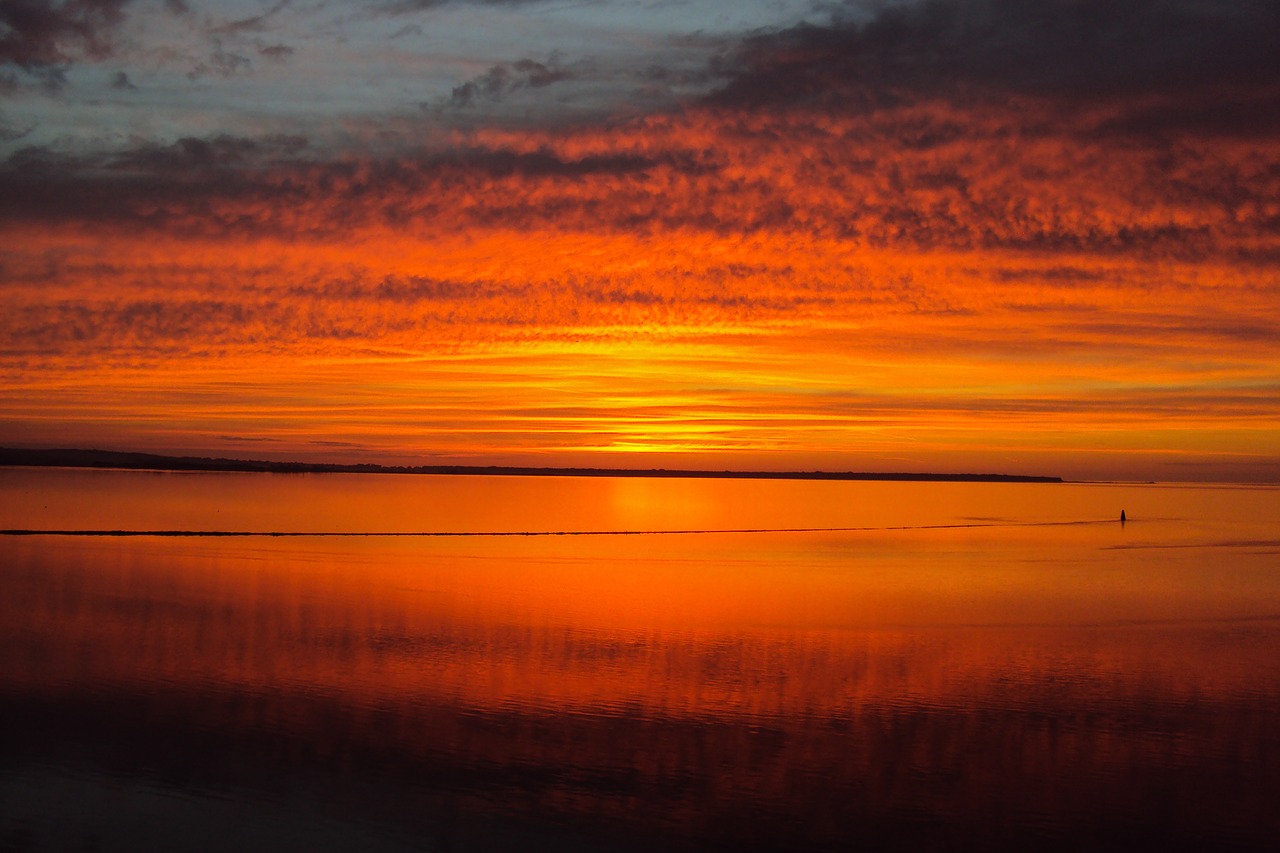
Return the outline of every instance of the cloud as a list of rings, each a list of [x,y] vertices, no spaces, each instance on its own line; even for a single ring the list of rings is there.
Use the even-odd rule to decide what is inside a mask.
[[[191,348],[290,349],[343,352],[368,346],[407,352],[588,335],[621,341],[694,329],[700,336],[789,333],[792,358],[807,359],[832,350],[897,361],[917,351],[968,357],[980,352],[1007,362],[1083,361],[1067,373],[1126,363],[1157,381],[1149,362],[1172,359],[1174,376],[1227,364],[1264,366],[1280,352],[1275,272],[1193,262],[1150,264],[1140,259],[1075,256],[1071,267],[1053,255],[1038,261],[1022,252],[904,253],[797,235],[717,236],[686,230],[651,234],[561,233],[549,227],[405,230],[393,224],[345,231],[340,239],[299,229],[279,238],[237,223],[245,208],[184,213],[219,220],[226,226],[220,238],[168,233],[139,234],[129,225],[63,232],[10,230],[0,328],[9,354],[129,356],[133,352],[182,354]],[[803,369],[808,374],[844,370],[818,361]]]
[[[393,40],[403,38],[407,36],[414,36],[421,37],[426,33],[421,26],[417,24],[408,24],[403,26],[388,37]]]
[[[131,82],[126,72],[119,70],[112,78],[111,85],[113,89],[125,91],[137,91],[137,86]]]
[[[503,228],[650,234],[691,230],[724,235],[787,235],[791,239],[837,239],[868,248],[908,251],[1015,251],[1055,257],[1091,253],[1155,260],[1228,258],[1237,263],[1268,264],[1280,254],[1280,217],[1275,208],[1280,176],[1271,139],[1185,138],[1172,153],[1168,145],[1116,138],[1036,102],[958,106],[942,100],[920,100],[860,116],[802,109],[762,111],[703,107],[591,128],[481,130],[454,136],[448,147],[379,158],[327,158],[297,138],[224,136],[137,147],[116,155],[76,159],[32,147],[18,152],[0,170],[0,219],[11,221],[126,221],[143,228],[319,233],[390,224],[423,232]]]
[[[453,88],[448,104],[455,108],[466,108],[481,100],[497,101],[519,90],[530,88],[542,88],[573,78],[573,73],[554,62],[549,65],[526,58],[512,63],[497,64],[481,75]]]
[[[168,146],[144,145],[116,155],[109,160],[109,168],[116,171],[155,175],[179,175],[215,171],[221,172],[232,168],[260,163],[279,156],[293,156],[307,147],[307,139],[296,136],[278,136],[251,138],[221,135],[210,139],[185,137]]]
[[[838,15],[827,26],[806,25],[751,37],[719,59],[715,68],[730,79],[713,97],[715,103],[753,105],[804,102],[854,108],[891,104],[907,95],[969,95],[985,92],[1047,96],[1084,101],[1142,94],[1170,94],[1238,87],[1249,90],[1280,85],[1280,64],[1273,46],[1280,40],[1280,8],[1267,0],[1149,0],[1139,3],[1115,3],[1098,0],[928,0],[906,4],[884,4],[865,21]]]
[[[101,59],[111,55],[114,47],[113,39],[128,0],[65,0],[59,3],[48,0],[11,0],[0,5],[0,64],[12,64],[26,71],[35,71],[68,64],[83,58]]]
[[[1169,138],[1188,135],[1227,138],[1260,139],[1280,137],[1280,86],[1258,86],[1243,85],[1230,92],[1220,89],[1176,93],[1166,96],[1141,99],[1103,118],[1097,125],[1097,134],[1152,138]]]
[[[1062,82],[1075,71],[1051,49],[1045,56],[1063,70],[1035,80],[1016,73],[1024,47],[995,63],[964,47],[956,31],[1053,42],[1069,4],[1050,3],[1040,18],[1018,3],[931,4],[886,10],[872,19],[751,37],[734,55],[733,82],[713,98],[664,113],[578,126],[479,127],[410,151],[332,156],[303,137],[214,135],[81,157],[30,146],[0,165],[0,228],[105,229],[178,240],[272,239],[339,243],[358,235],[410,234],[427,243],[461,233],[503,249],[514,233],[546,247],[591,235],[608,247],[609,265],[647,269],[646,274],[603,271],[558,258],[563,279],[545,287],[561,301],[530,315],[547,322],[567,305],[579,306],[585,324],[622,323],[640,311],[671,322],[774,321],[787,315],[964,318],[999,310],[1005,316],[1050,311],[1067,341],[1130,335],[1077,317],[1061,293],[1096,294],[1091,310],[1109,300],[1170,296],[1173,286],[1133,272],[1144,265],[1198,268],[1204,280],[1271,286],[1280,256],[1280,169],[1270,119],[1236,113],[1239,103],[1272,104],[1252,80],[1236,99],[1162,89],[1119,82],[1093,102]],[[518,322],[499,304],[539,279],[540,263],[518,264],[532,279],[510,281],[486,269],[370,270],[355,298],[422,307],[474,300],[494,310],[430,314],[514,326]],[[556,61],[500,63],[454,91],[456,107],[570,79]],[[1077,15],[1094,15],[1094,32],[1118,42],[1149,14],[1074,5]],[[1268,339],[1270,327],[1251,327],[1234,308],[1210,327],[1241,341]],[[1150,56],[1173,55],[1183,23],[1151,30]],[[304,284],[344,300],[335,283],[349,280],[332,269]],[[821,71],[829,80],[809,97],[768,101],[793,85],[811,86]],[[698,248],[725,253],[722,265],[698,261]],[[1234,72],[1227,66],[1203,77],[1225,86]],[[930,75],[939,67],[965,72],[945,82]],[[737,89],[750,79],[760,85],[753,99]],[[951,258],[942,270],[927,271],[930,257]],[[1184,343],[1195,336],[1175,325],[1170,334]],[[1001,97],[972,97],[978,82],[991,91]]]
[[[35,128],[36,124],[29,124],[21,127],[10,123],[0,116],[0,142],[13,142],[28,136]]]
[[[49,94],[60,94],[68,85],[65,67],[50,67],[35,68],[30,71],[28,76],[37,83],[38,87]]]
[[[249,57],[224,48],[220,40],[215,40],[213,50],[208,59],[197,64],[187,75],[188,79],[195,80],[207,76],[214,76],[226,78],[234,77],[241,72],[248,71],[252,66],[252,62]]]
[[[12,153],[0,166],[0,371],[9,379],[0,408],[35,422],[54,397],[35,386],[86,388],[84,412],[125,411],[101,404],[119,377],[131,376],[159,422],[183,417],[154,387],[178,387],[222,364],[261,378],[269,401],[305,386],[316,401],[402,389],[403,413],[369,402],[369,423],[421,426],[422,389],[462,399],[458,424],[475,432],[543,419],[558,441],[659,445],[657,421],[690,446],[778,446],[793,441],[847,450],[866,423],[991,436],[992,421],[1011,425],[998,441],[1067,421],[1062,433],[1113,436],[1121,419],[1154,436],[1169,428],[1264,430],[1274,420],[1280,283],[1280,85],[1262,49],[1273,13],[1258,4],[989,2],[900,5],[720,44],[721,59],[703,72],[651,69],[644,82],[678,91],[723,81],[716,94],[648,115],[630,111],[596,122],[533,118],[518,125],[487,124],[479,106],[568,90],[587,69],[552,57],[499,63],[460,85],[439,107],[464,112],[449,131],[438,115],[368,118],[411,144],[333,148],[323,136],[191,131],[103,150],[49,142],[10,115],[0,130]],[[259,15],[195,33],[211,57],[195,74],[228,75],[292,55],[288,44],[254,34],[275,24]],[[84,35],[45,36],[28,26],[22,38],[44,45],[45,64],[7,65],[12,85],[59,84],[69,63],[91,55]],[[120,57],[97,78],[128,90],[127,61]],[[26,4],[67,14],[107,4]],[[1260,440],[1241,433],[1230,441],[1255,450]],[[238,434],[230,421],[210,434]]]
[[[295,53],[295,48],[282,44],[276,44],[274,45],[263,46],[258,48],[259,54],[274,61],[281,62],[285,61]]]
[[[378,10],[388,14],[404,14],[418,12],[437,8],[449,5],[465,5],[469,4],[495,6],[511,6],[532,5],[548,1],[546,0],[390,0],[390,2],[378,2],[375,6]]]
[[[244,33],[256,33],[265,31],[269,26],[271,20],[290,5],[290,0],[280,0],[274,6],[261,14],[216,25],[210,27],[209,32],[219,35],[230,35]]]

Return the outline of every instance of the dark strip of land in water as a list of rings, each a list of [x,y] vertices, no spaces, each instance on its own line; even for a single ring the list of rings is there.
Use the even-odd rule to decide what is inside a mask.
[[[895,473],[803,471],[725,471],[703,470],[443,465],[401,466],[248,460],[164,455],[100,450],[0,448],[0,465],[121,469],[141,470],[286,473],[345,473],[612,477],[749,479],[978,482],[1062,483],[1061,477],[996,474]]]
[[[0,529],[0,536],[116,537],[241,538],[431,538],[640,536],[676,536],[722,534],[763,534],[902,531],[963,529],[1005,527],[1034,527],[1114,524],[1113,519],[1048,522],[990,522],[868,527],[725,528],[697,529],[616,530],[450,531],[261,531],[106,529]],[[1245,542],[1240,544],[1246,546],[1276,544]]]

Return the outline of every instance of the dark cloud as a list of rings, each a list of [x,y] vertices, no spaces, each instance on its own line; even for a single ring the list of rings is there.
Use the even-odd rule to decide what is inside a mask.
[[[207,139],[185,138],[169,145],[149,144],[111,155],[73,156],[34,146],[21,149],[0,166],[0,221],[86,221],[218,233],[274,227],[268,222],[291,210],[335,203],[348,214],[335,213],[326,227],[343,227],[343,217],[367,217],[372,208],[384,220],[399,221],[431,215],[436,209],[430,200],[446,187],[506,180],[571,180],[589,177],[640,175],[657,164],[653,159],[627,154],[602,154],[568,158],[549,151],[522,152],[477,148],[385,161],[309,162],[304,156],[309,143],[305,137],[281,136],[250,138],[222,136]],[[510,216],[520,202],[495,200],[493,210],[476,212],[480,218]],[[531,210],[520,218],[541,215]]]
[[[1280,85],[1280,5],[1270,0],[1146,0],[1137,3],[1106,0],[934,0],[906,5],[885,5],[868,21],[837,15],[828,26],[807,25],[751,38],[719,60],[715,69],[731,79],[714,97],[720,104],[811,103],[879,104],[912,93],[952,93],[963,89],[1090,99],[1110,96]]]
[[[522,78],[524,85],[536,88],[544,87],[571,78],[572,74],[565,69],[554,64],[550,66],[528,59],[522,59],[512,64],[512,69]]]
[[[282,62],[286,60],[295,53],[295,49],[289,46],[282,44],[276,44],[274,45],[263,46],[258,48],[259,54],[273,61]]]
[[[99,305],[91,305],[68,300],[25,306],[11,312],[0,324],[7,339],[13,341],[21,352],[57,352],[69,347],[89,345],[116,337],[145,346],[170,343],[196,333],[233,334],[250,319],[247,307],[241,303],[204,299],[171,300],[150,299],[114,301]]]
[[[29,77],[37,83],[40,88],[51,94],[61,93],[67,86],[66,67],[44,67],[31,70]]]
[[[1025,98],[966,105],[931,96],[859,115],[819,110],[699,108],[590,127],[477,131],[448,150],[414,151],[377,158],[329,158],[299,140],[229,137],[194,138],[78,160],[30,147],[0,166],[0,221],[96,221],[186,234],[335,233],[354,227],[471,229],[539,227],[649,235],[671,228],[726,234],[776,233],[845,241],[873,248],[993,250],[1044,256],[1086,253],[1151,259],[1225,259],[1257,265],[1276,261],[1280,218],[1274,210],[1280,172],[1270,141],[1191,137],[1168,144],[1062,118],[1058,105]],[[532,62],[504,64],[493,85],[503,92],[518,72],[530,81],[555,65]],[[1105,121],[1133,120],[1138,113],[1105,112]],[[1152,110],[1164,96],[1140,99]]]
[[[170,145],[144,145],[113,156],[104,164],[108,169],[148,174],[187,174],[193,172],[227,169],[261,164],[280,157],[291,157],[307,147],[308,142],[304,136],[275,136],[255,139],[222,135],[211,139],[183,138]]]
[[[424,159],[420,164],[430,173],[449,171],[469,172],[474,170],[492,179],[515,175],[530,177],[578,177],[588,175],[624,175],[642,172],[657,164],[652,158],[623,154],[590,155],[574,158],[568,158],[549,151],[517,152],[500,149],[472,149],[459,151],[449,155],[435,156]]]
[[[555,63],[549,65],[525,58],[515,62],[495,65],[483,74],[452,89],[449,105],[456,108],[463,108],[471,106],[478,101],[496,101],[514,92],[528,88],[543,88],[574,77],[571,72]]]
[[[271,20],[280,12],[290,5],[290,0],[281,0],[271,8],[259,15],[244,18],[211,27],[209,31],[216,34],[233,34],[250,32],[252,33],[261,32],[268,28]]]
[[[0,6],[0,64],[12,64],[26,71],[31,71],[68,64],[84,57],[100,59],[110,55],[113,49],[113,38],[128,0],[65,0],[59,3],[48,0],[5,0]]]
[[[120,71],[113,76],[111,85],[114,89],[126,91],[137,91],[137,86],[131,82],[126,72]]]
[[[23,138],[28,135],[35,129],[35,125],[31,124],[21,127],[11,124],[0,117],[0,142],[12,142]]]
[[[187,74],[188,79],[194,80],[211,75],[223,77],[232,77],[242,71],[247,71],[253,64],[249,57],[224,49],[221,43],[217,42],[214,50],[210,55],[208,60],[200,63]]]
[[[393,40],[409,36],[423,36],[425,33],[421,26],[414,24],[407,24],[388,37]]]
[[[375,8],[386,14],[399,14],[410,13],[433,9],[448,5],[462,5],[469,4],[499,6],[533,5],[548,0],[389,0],[389,2],[380,2],[375,4]]]
[[[704,85],[716,79],[719,73],[705,68],[673,68],[657,64],[652,64],[639,72],[637,76],[642,80],[648,83],[656,84],[666,87]]]
[[[1214,89],[1147,99],[1101,121],[1096,128],[1100,135],[1159,136],[1177,133],[1211,137],[1258,138],[1280,138],[1280,85],[1271,87],[1242,87],[1230,92]]]
[[[272,166],[285,161],[295,163],[309,142],[303,137],[281,136],[252,139],[222,135],[209,139],[185,138],[169,145],[147,144],[113,154],[74,156],[35,146],[20,149],[0,166],[0,221],[77,221],[159,227],[176,219],[203,221],[220,231],[230,226],[211,212],[231,199],[241,203],[265,199],[278,190],[262,177]],[[240,222],[242,213],[232,218]]]

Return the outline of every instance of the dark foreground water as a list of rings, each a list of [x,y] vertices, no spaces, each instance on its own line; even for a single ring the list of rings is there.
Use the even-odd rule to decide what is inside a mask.
[[[390,850],[919,849],[1276,849],[1280,833],[1280,491],[1271,488],[468,478],[323,475],[181,474],[0,469],[0,528],[77,530],[474,533],[572,531],[594,535],[409,537],[0,536],[0,849]],[[601,533],[676,530],[753,532]]]

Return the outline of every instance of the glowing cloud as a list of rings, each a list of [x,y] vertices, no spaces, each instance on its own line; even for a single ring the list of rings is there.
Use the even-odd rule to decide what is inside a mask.
[[[594,121],[511,121],[499,114],[508,95],[584,81],[590,67],[520,58],[482,67],[453,85],[465,123],[446,129],[440,109],[397,120],[394,144],[335,150],[332,135],[223,132],[100,147],[25,145],[0,168],[0,439],[7,442],[111,445],[262,456],[606,464],[1032,471],[1082,476],[1280,478],[1280,129],[1280,67],[1271,54],[1280,19],[1268,4],[1145,4],[1141,10],[1012,3],[926,4],[715,42],[702,97]],[[1191,32],[1205,45],[1191,74],[1182,53]]]

